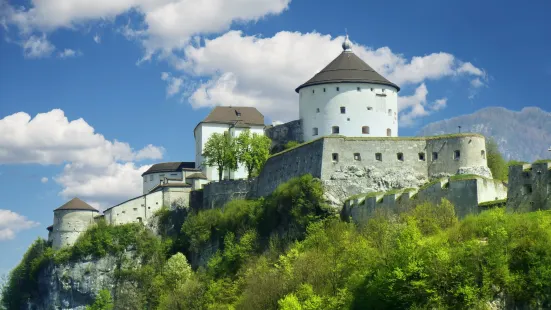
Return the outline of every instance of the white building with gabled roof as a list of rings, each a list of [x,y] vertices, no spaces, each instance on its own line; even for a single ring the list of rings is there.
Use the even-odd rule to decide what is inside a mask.
[[[195,167],[202,171],[205,176],[210,180],[218,181],[218,171],[217,167],[204,166],[204,159],[203,155],[204,147],[209,138],[215,133],[225,134],[226,132],[233,137],[237,137],[242,132],[248,129],[253,134],[255,133],[264,135],[264,117],[255,107],[226,107],[220,106],[214,108],[205,119],[198,124],[194,130],[195,144]],[[247,178],[247,171],[241,164],[236,171],[223,171],[223,179],[243,179]]]

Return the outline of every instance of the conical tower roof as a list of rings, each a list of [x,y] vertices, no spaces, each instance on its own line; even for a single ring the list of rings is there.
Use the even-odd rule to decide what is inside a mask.
[[[73,199],[53,211],[64,210],[82,210],[87,211],[85,210],[91,211],[100,212],[99,211],[83,201],[78,198],[73,198]]]
[[[347,36],[343,44],[343,52],[328,65],[326,67],[305,83],[296,88],[296,92],[298,93],[300,89],[308,86],[335,83],[365,83],[378,84],[390,86],[396,88],[397,91],[401,90],[397,85],[391,82],[378,73],[360,58],[352,52],[350,43]]]

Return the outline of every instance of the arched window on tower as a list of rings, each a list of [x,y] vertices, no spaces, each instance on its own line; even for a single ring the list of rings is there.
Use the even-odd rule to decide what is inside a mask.
[[[337,126],[333,126],[332,129],[332,134],[339,134],[339,127]]]
[[[362,134],[369,134],[370,132],[369,126],[363,126],[362,129]]]
[[[388,128],[387,131],[387,136],[390,137],[392,133],[390,128]]]

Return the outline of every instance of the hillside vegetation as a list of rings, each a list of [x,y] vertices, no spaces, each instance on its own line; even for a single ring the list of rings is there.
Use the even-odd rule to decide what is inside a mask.
[[[38,298],[37,275],[48,264],[74,261],[86,256],[119,255],[122,262],[126,257],[123,253],[131,249],[140,265],[118,264],[116,274],[118,285],[110,291],[102,291],[92,309],[413,309],[487,309],[490,305],[500,308],[508,307],[551,308],[551,213],[546,211],[511,215],[498,207],[458,221],[452,204],[444,200],[437,206],[425,202],[395,217],[376,216],[365,225],[359,226],[343,221],[324,205],[321,183],[310,176],[303,176],[280,186],[272,196],[252,201],[233,201],[221,209],[206,210],[190,214],[185,220],[178,234],[157,238],[140,225],[109,226],[101,223],[87,231],[73,247],[55,252],[43,241],[35,241],[2,290],[2,303],[6,309],[21,309],[28,299]],[[192,269],[188,259],[217,244],[217,250],[200,268]]]

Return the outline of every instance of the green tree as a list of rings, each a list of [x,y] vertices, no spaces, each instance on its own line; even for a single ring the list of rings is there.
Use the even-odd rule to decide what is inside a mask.
[[[506,181],[508,174],[508,166],[502,155],[499,151],[498,146],[494,139],[489,136],[486,141],[487,165],[491,171],[494,178],[499,180]]]
[[[100,291],[95,301],[91,306],[87,306],[85,310],[112,310],[113,308],[113,304],[110,292],[105,289]]]
[[[208,166],[213,166],[218,168],[219,181],[222,180],[223,171],[226,170],[232,171],[237,169],[237,160],[235,142],[233,138],[227,133],[222,134],[218,133],[214,133],[208,140],[205,145],[203,155],[205,159],[204,164]]]
[[[250,130],[245,130],[236,138],[237,152],[237,160],[244,165],[247,170],[249,180],[253,175],[254,172],[258,173],[262,168],[269,156],[269,151],[271,144],[271,140],[266,136],[255,133],[251,135]]]
[[[168,260],[163,269],[164,280],[166,281],[166,286],[172,289],[176,289],[183,286],[192,274],[191,268],[186,258],[182,253],[178,252],[169,259]]]

